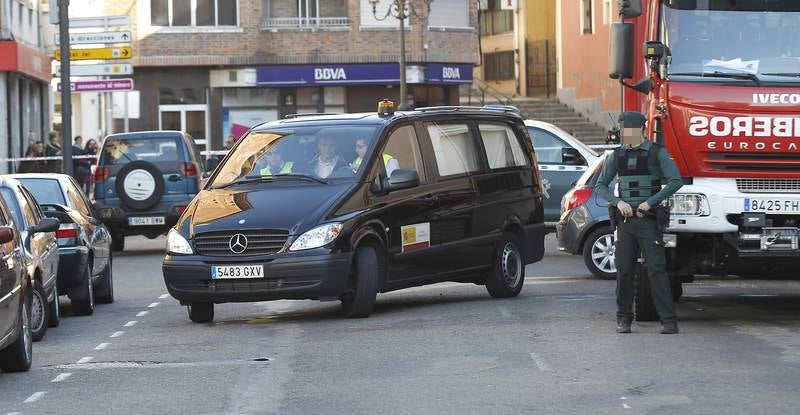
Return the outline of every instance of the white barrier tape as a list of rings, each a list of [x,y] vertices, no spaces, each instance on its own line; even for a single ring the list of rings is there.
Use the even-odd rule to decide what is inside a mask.
[[[590,148],[603,150],[604,149],[615,149],[621,146],[618,144],[596,144],[594,145],[589,145]]]
[[[49,156],[45,157],[30,157],[14,158],[10,158],[0,159],[0,162],[6,162],[29,161],[38,161],[59,160],[63,160],[63,156]],[[72,156],[73,159],[97,159],[97,155],[81,155],[79,156]]]
[[[202,150],[201,155],[207,155],[205,156],[212,155],[225,155],[227,154],[229,150],[215,150],[211,151],[203,151]]]

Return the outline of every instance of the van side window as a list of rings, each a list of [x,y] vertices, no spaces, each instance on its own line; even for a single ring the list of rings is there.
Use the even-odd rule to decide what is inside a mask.
[[[513,130],[505,125],[480,123],[479,128],[490,168],[495,169],[500,169],[510,167],[525,166],[530,167],[530,163],[527,158]]]
[[[380,155],[388,176],[396,169],[413,169],[417,171],[421,184],[427,183],[425,169],[422,160],[421,153],[415,130],[410,124],[399,128],[391,134],[381,155]]]
[[[430,137],[438,167],[439,176],[448,176],[462,174],[479,170],[479,166],[475,144],[467,124],[459,123],[430,123],[425,126]]]

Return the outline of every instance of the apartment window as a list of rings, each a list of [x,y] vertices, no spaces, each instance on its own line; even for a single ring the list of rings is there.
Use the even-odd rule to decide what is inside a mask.
[[[293,28],[314,27],[349,26],[347,7],[347,0],[262,0],[262,8],[263,12],[262,27],[267,28]]]
[[[581,26],[583,34],[594,34],[593,25],[593,0],[581,0]]]
[[[514,51],[506,51],[508,52],[503,52],[487,54],[484,55],[484,80],[489,81],[510,80],[515,79],[514,60]]]
[[[487,9],[481,12],[480,21],[480,25],[481,35],[494,35],[513,32],[514,28],[514,15],[512,10],[501,10],[501,0],[488,0]]]
[[[612,7],[611,0],[603,0],[603,21],[604,25],[609,25],[611,24],[613,19],[612,12]]]
[[[150,22],[152,26],[178,27],[201,26],[238,26],[238,0],[150,0]]]
[[[436,0],[431,3],[431,7],[428,22],[429,27],[436,28],[470,28],[469,13],[469,7],[468,0]]]

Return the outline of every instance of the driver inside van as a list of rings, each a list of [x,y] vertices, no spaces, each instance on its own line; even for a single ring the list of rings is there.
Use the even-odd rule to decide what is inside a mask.
[[[259,169],[259,174],[262,176],[271,176],[274,174],[287,174],[291,173],[295,163],[291,161],[284,161],[283,156],[279,147],[275,146],[267,151],[265,156],[266,166]]]

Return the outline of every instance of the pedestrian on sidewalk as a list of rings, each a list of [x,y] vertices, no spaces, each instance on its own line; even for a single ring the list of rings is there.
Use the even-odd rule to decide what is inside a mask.
[[[85,191],[91,166],[91,162],[87,159],[79,158],[74,158],[77,156],[84,156],[85,152],[83,148],[83,140],[82,136],[75,136],[72,147],[73,165],[73,176],[80,186]]]
[[[44,160],[24,160],[19,163],[18,173],[40,173],[46,171],[45,167],[46,167]],[[28,147],[25,154],[25,158],[43,157],[44,155],[43,147],[41,142],[36,141],[31,143]]]
[[[44,155],[47,157],[57,157],[62,155],[62,151],[61,147],[59,134],[55,131],[51,131],[48,136],[48,140],[44,144]],[[55,159],[46,161],[46,172],[53,173],[63,173],[62,160]]]

